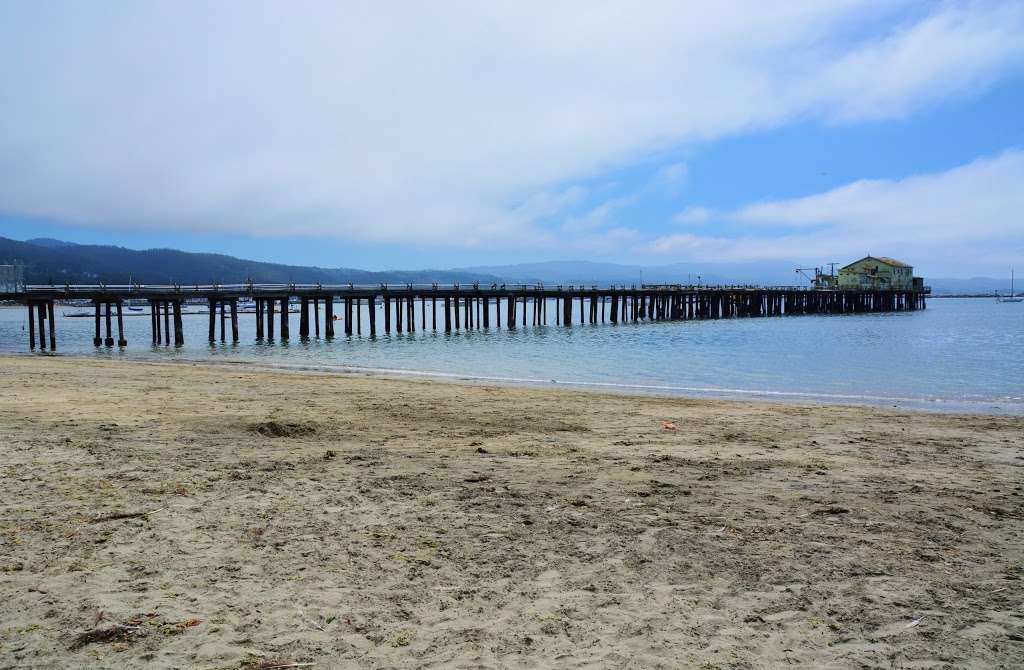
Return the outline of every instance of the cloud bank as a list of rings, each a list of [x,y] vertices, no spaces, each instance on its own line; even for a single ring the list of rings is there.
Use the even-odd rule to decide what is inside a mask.
[[[935,103],[976,93],[1024,63],[1024,6],[1016,2],[919,4],[837,0],[803,3],[723,2],[612,2],[600,3],[371,3],[363,5],[325,2],[5,3],[0,12],[0,211],[112,228],[329,235],[360,242],[593,249],[634,240],[638,234],[608,218],[615,205],[574,218],[558,215],[581,198],[586,180],[672,148],[808,118],[839,124],[900,117]],[[751,225],[774,217],[789,224],[816,223],[827,207],[845,207],[851,220],[867,221],[909,185],[861,184],[803,201],[764,203],[737,214]],[[712,244],[709,239],[680,234],[644,244],[653,251]],[[659,173],[667,188],[687,178],[686,165],[677,162]],[[694,208],[683,220],[704,221],[708,213]],[[1019,161],[1012,153],[995,162]]]

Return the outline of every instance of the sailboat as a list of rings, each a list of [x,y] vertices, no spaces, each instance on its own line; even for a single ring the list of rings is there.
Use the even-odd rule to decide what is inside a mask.
[[[1014,272],[1011,268],[1011,282],[1010,293],[1008,297],[999,296],[997,292],[997,302],[1012,303],[1019,303],[1024,301],[1024,298],[1015,296],[1014,287]]]

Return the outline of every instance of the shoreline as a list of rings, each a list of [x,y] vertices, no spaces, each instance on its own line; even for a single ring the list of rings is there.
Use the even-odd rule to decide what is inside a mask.
[[[204,359],[181,357],[165,360],[130,354],[118,359],[101,358],[87,354],[59,352],[55,353],[3,352],[0,357],[38,357],[127,364],[243,367],[254,370],[342,375],[362,375],[386,379],[423,379],[443,383],[505,386],[515,388],[549,389],[630,397],[744,402],[806,406],[824,405],[887,409],[910,412],[987,416],[1024,416],[1024,401],[960,400],[832,393],[641,384],[478,375],[452,372],[366,366],[267,362],[252,358],[229,360]]]
[[[72,357],[14,356],[0,358],[0,510],[0,666],[253,669],[262,664],[317,663],[317,667],[889,667],[895,659],[914,666],[1001,667],[1020,659],[1024,624],[1018,613],[1024,567],[1024,418],[912,412],[884,408],[656,397],[316,372],[253,369],[250,365],[98,361]]]

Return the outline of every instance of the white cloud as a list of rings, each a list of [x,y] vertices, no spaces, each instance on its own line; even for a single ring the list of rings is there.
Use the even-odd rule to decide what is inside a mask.
[[[588,230],[554,233],[542,223],[579,203],[583,192],[568,186],[676,146],[812,116],[837,122],[904,115],[922,106],[970,93],[1020,66],[1024,9],[1018,1],[927,5],[917,21],[906,20],[905,4],[854,0],[802,3],[725,2],[637,4],[622,0],[603,3],[425,3],[389,4],[204,2],[156,3],[3,3],[0,10],[0,211],[116,227],[259,233],[327,233],[354,240],[470,246],[492,244],[547,247]],[[687,172],[681,163],[663,176],[679,181]]]
[[[655,175],[653,184],[656,188],[660,188],[671,194],[677,193],[689,174],[689,168],[685,163],[679,162],[673,162],[659,169]]]
[[[604,201],[581,215],[569,215],[561,227],[562,232],[574,233],[599,230],[613,223],[616,213],[634,202],[635,198],[631,196],[625,196]]]
[[[620,253],[635,246],[641,238],[641,234],[636,230],[626,227],[613,227],[605,231],[588,233],[574,238],[566,244],[567,249],[574,253],[593,255],[606,255]]]
[[[955,95],[966,95],[989,83],[1002,64],[1024,59],[1024,38],[1022,34],[1022,5],[1018,3],[1002,5],[967,3],[927,17],[909,28],[844,55],[826,66],[809,96],[834,100],[832,116],[840,121],[889,118],[902,115],[921,105]]]
[[[698,206],[691,206],[678,213],[672,217],[672,222],[680,224],[703,224],[709,221],[713,214],[711,210],[707,208]]]
[[[1024,250],[1024,228],[1020,218],[1024,208],[1024,150],[1011,150],[995,157],[980,159],[941,173],[917,175],[897,180],[861,180],[823,193],[791,199],[757,203],[719,216],[742,230],[731,237],[679,234],[662,236],[642,247],[651,254],[700,257],[721,260],[778,259],[840,261],[854,255],[871,253],[902,257],[916,265],[950,268],[950,272],[967,273],[998,264],[1008,264]],[[760,232],[766,227],[773,229],[770,238]]]
[[[580,186],[571,186],[556,192],[544,191],[533,194],[523,203],[513,209],[513,214],[525,221],[532,221],[549,217],[564,211],[569,208],[580,203],[587,195],[587,189]]]
[[[1024,208],[1024,151],[1012,150],[993,158],[980,159],[941,173],[917,175],[898,180],[862,180],[819,194],[801,198],[754,204],[735,212],[734,219],[755,224],[780,224],[799,227],[827,227],[827,234],[843,233],[873,236],[893,242],[947,242],[970,238],[994,239],[1006,235],[1019,235],[1024,233],[1019,217]]]
[[[640,250],[654,255],[670,256],[678,260],[705,260],[709,261],[726,260],[745,260],[749,257],[742,252],[737,253],[738,248],[742,246],[742,241],[723,237],[691,234],[692,233],[674,233],[661,236],[641,246]]]

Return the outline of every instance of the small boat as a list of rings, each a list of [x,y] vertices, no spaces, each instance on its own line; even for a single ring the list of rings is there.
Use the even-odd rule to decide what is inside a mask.
[[[1019,297],[1015,296],[1014,287],[1014,272],[1011,268],[1011,279],[1009,296],[1000,296],[997,291],[996,298],[997,302],[1006,303],[1019,303],[1024,301],[1024,297]]]
[[[127,307],[128,311],[138,312],[142,312],[145,308],[141,306],[129,306]]]

